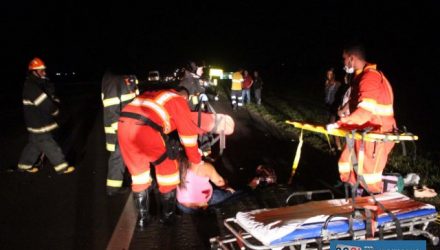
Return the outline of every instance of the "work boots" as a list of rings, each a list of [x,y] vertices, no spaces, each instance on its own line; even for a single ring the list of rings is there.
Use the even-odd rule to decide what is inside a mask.
[[[161,193],[160,196],[161,209],[160,222],[163,224],[169,225],[174,223],[176,218],[175,219],[176,201],[176,190],[174,190],[165,194]]]
[[[146,226],[150,220],[149,209],[149,193],[147,188],[146,190],[145,190],[141,192],[133,192],[133,197],[135,204],[136,207],[138,211],[137,227],[142,228],[146,227]]]

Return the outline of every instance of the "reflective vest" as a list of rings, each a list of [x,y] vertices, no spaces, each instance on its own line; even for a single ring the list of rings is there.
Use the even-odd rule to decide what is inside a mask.
[[[243,78],[242,74],[239,72],[234,72],[232,76],[232,83],[231,90],[238,90],[238,91],[242,90],[242,83],[244,79]]]
[[[195,163],[199,163],[201,160],[201,155],[198,149],[198,134],[203,132],[191,119],[191,114],[186,100],[182,97],[172,90],[164,90],[160,91],[156,91],[146,92],[136,98],[125,107],[123,111],[134,113],[144,116],[163,128],[163,133],[168,134],[177,129],[180,141],[190,162]]]
[[[376,65],[368,64],[364,69],[357,72],[354,79],[354,83],[352,87],[349,106],[350,106],[350,115],[341,119],[338,123],[342,128],[343,126],[359,128],[371,127],[375,128],[370,132],[378,132],[382,133],[387,132],[392,132],[396,125],[394,117],[393,104],[394,98],[392,89],[390,84],[382,72],[376,70]]]

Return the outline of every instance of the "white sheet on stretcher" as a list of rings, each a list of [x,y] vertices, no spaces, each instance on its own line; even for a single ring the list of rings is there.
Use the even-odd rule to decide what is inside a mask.
[[[237,223],[242,227],[254,237],[263,243],[264,245],[269,246],[272,242],[285,236],[291,233],[298,228],[305,224],[320,223],[324,223],[329,216],[330,215],[319,215],[308,218],[297,220],[292,220],[287,223],[283,223],[283,225],[280,225],[282,221],[276,221],[267,225],[256,221],[254,215],[261,212],[270,209],[261,209],[248,212],[238,212],[236,216]],[[396,193],[385,193],[380,195],[377,199],[379,201],[395,199],[410,199],[407,197],[399,193],[395,192]],[[337,199],[328,201],[336,206],[344,205],[348,202],[344,199]],[[333,221],[347,220],[347,217],[335,217],[330,220]],[[425,208],[431,208],[432,206],[427,204]]]
[[[251,235],[260,241],[265,245],[268,245],[275,240],[283,237],[292,232],[304,224],[307,224],[323,222],[328,218],[328,215],[322,215],[314,216],[309,218],[298,220],[292,220],[287,223],[283,225],[279,225],[282,221],[276,221],[267,225],[256,221],[255,220],[253,215],[262,211],[269,210],[267,209],[261,209],[248,212],[238,212],[236,216],[237,223],[249,232],[252,232]],[[336,205],[341,205],[347,201],[343,200],[333,200],[328,202],[330,202]],[[334,217],[331,221],[343,220],[347,219],[344,217]]]

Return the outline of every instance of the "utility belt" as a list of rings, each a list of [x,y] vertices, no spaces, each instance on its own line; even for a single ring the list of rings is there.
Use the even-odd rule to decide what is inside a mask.
[[[138,120],[142,122],[143,123],[139,125],[143,125],[148,126],[154,129],[160,133],[165,143],[166,149],[166,151],[156,160],[150,163],[156,166],[163,162],[166,158],[173,160],[177,159],[180,149],[181,151],[181,146],[178,140],[172,137],[171,137],[163,132],[163,127],[159,125],[147,117],[144,116],[136,113],[130,112],[121,112],[120,117],[125,117],[134,119]]]

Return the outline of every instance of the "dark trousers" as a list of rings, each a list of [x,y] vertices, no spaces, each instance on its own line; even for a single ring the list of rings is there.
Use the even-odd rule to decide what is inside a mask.
[[[61,164],[66,163],[64,154],[61,149],[57,143],[54,139],[52,133],[44,133],[40,134],[30,133],[29,136],[28,143],[22,151],[18,165],[19,165],[19,168],[26,169],[30,169],[36,162],[39,156],[43,153],[49,160],[51,164],[55,167]]]
[[[231,90],[231,100],[232,106],[235,108],[244,106],[243,105],[243,103],[242,90]]]
[[[261,88],[255,88],[254,91],[254,93],[256,101],[257,104],[261,104]]]
[[[122,187],[122,184],[124,176],[125,168],[122,157],[120,149],[117,141],[116,140],[115,147],[115,151],[111,152],[110,151],[110,156],[108,162],[107,184],[107,186],[112,187]]]

